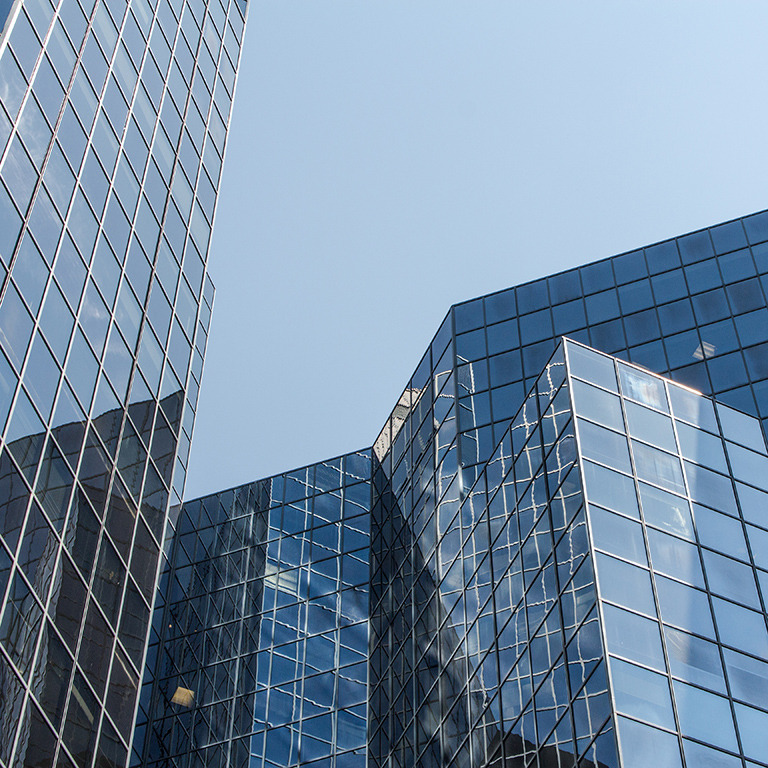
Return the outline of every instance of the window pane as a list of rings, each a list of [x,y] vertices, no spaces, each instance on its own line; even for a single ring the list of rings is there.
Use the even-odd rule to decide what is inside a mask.
[[[622,768],[682,768],[678,741],[676,736],[625,718],[621,717],[618,720],[618,729],[621,741],[622,763]]]
[[[670,668],[672,675],[701,686],[725,694],[726,690],[718,646],[715,644],[689,634],[665,627],[664,631],[667,646]]]
[[[594,546],[642,565],[647,565],[648,561],[641,526],[637,523],[596,506],[590,505],[589,512],[592,523],[592,533]]]
[[[675,693],[676,705],[681,730],[683,734],[732,751],[738,751],[738,747],[730,707],[727,699],[680,682],[676,680],[673,684]]]
[[[654,483],[674,492],[685,493],[680,462],[677,457],[636,441],[632,440],[633,453],[638,477]]]
[[[711,611],[707,597],[705,593],[687,586],[663,577],[656,576],[655,580],[662,622],[714,639],[715,635]]]
[[[634,483],[631,478],[587,461],[584,463],[585,485],[590,501],[639,519],[639,514]]]
[[[610,358],[576,344],[567,343],[569,367],[573,375],[578,376],[613,391],[617,391],[616,376],[613,362]]]
[[[666,677],[611,657],[610,664],[613,690],[615,696],[617,711],[671,730],[675,730],[675,725],[670,696],[668,681]]]
[[[646,407],[630,402],[626,402],[626,412],[630,435],[672,452],[677,452],[677,448],[670,418]]]
[[[718,428],[712,401],[679,386],[670,385],[669,390],[673,413],[677,419],[681,419],[718,434]]]
[[[610,605],[604,605],[605,628],[609,653],[610,652],[652,667],[660,671],[665,671],[665,665],[662,650],[658,624],[651,620]]]
[[[598,461],[621,471],[630,472],[631,468],[626,438],[619,434],[581,419],[577,419],[581,451],[584,456]]]
[[[591,420],[620,431],[624,432],[624,424],[620,400],[617,396],[578,380],[572,380],[572,394],[575,412]]]
[[[599,586],[601,598],[650,615],[655,618],[656,612],[649,572],[612,557],[597,553],[596,558],[599,580]]]
[[[690,540],[694,539],[693,528],[688,500],[654,487],[640,483],[639,486],[644,518],[646,523],[660,528]]]
[[[659,378],[646,373],[638,369],[630,367],[620,363],[619,368],[623,395],[651,407],[668,412],[667,401],[663,381]]]

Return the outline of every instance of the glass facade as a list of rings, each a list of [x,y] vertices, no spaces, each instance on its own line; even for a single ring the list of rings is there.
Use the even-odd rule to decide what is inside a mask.
[[[592,766],[754,766],[766,764],[763,734],[768,701],[761,697],[768,654],[763,588],[768,585],[765,450],[760,419],[768,417],[768,285],[768,213],[761,213],[454,306],[446,318],[362,465],[350,472],[349,456],[185,504],[163,571],[137,730],[136,764],[307,766]],[[343,576],[351,546],[356,577]],[[350,483],[359,506],[346,511]],[[320,530],[331,534],[322,551],[316,547]],[[334,518],[323,513],[328,498]]]
[[[398,768],[408,766],[768,766],[763,734],[768,703],[761,693],[768,656],[764,588],[768,582],[764,428],[768,419],[768,211],[452,306],[372,448],[180,505],[214,292],[206,262],[246,12],[245,0],[0,0],[0,766],[233,765]]]
[[[262,767],[313,765],[364,768],[367,715],[369,555],[371,457],[368,451],[351,454],[184,504],[161,583],[155,612],[159,641],[150,647],[135,744],[137,761],[146,766]]]
[[[768,540],[768,464],[761,420],[768,418],[768,213],[761,213],[452,307],[371,449],[185,504],[166,551],[136,733],[135,764],[294,766],[520,766],[597,768],[768,766],[766,732]]]
[[[570,383],[604,640],[622,768],[653,765],[683,768],[682,754],[688,766],[740,766],[766,762],[768,651],[766,616],[768,554],[764,547],[768,534],[768,456],[759,420],[620,361],[611,377],[612,359],[568,343]]]
[[[209,242],[246,11],[244,0],[18,0],[0,3],[0,527],[0,766],[124,766],[128,759],[162,546],[171,507],[179,512],[214,290],[206,271]]]
[[[565,359],[562,346],[552,357],[472,486],[441,498],[436,513],[422,518],[413,550],[422,556],[398,602],[393,598],[404,578],[401,558],[385,559],[379,569],[372,568],[372,604],[370,765],[616,765],[614,730],[600,636],[593,568],[590,557]],[[373,529],[388,529],[388,523],[375,520]]]
[[[760,418],[768,417],[768,307],[766,297],[768,266],[768,213],[760,213],[460,304],[451,309],[374,446],[376,461],[372,507],[371,562],[371,691],[370,758],[372,765],[441,765],[469,760],[469,750],[484,750],[467,742],[460,756],[444,725],[423,727],[438,720],[423,688],[445,708],[453,703],[454,688],[435,687],[437,662],[446,650],[427,652],[419,639],[446,620],[436,612],[445,575],[439,572],[443,549],[451,553],[466,545],[469,528],[448,532],[447,526],[489,460],[515,414],[563,335],[660,373]],[[468,679],[466,649],[459,652],[458,679],[463,686]],[[456,587],[469,584],[473,571],[455,566]],[[658,456],[648,449],[641,460],[652,463]],[[472,758],[473,764],[483,764],[483,757]],[[607,430],[604,439],[616,441]]]

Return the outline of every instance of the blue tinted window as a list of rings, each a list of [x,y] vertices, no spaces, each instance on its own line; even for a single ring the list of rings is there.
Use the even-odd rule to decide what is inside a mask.
[[[582,282],[586,294],[602,291],[614,285],[614,281],[611,260],[591,264],[580,269]]]
[[[723,354],[737,349],[739,345],[733,322],[730,318],[714,324],[700,327],[701,338],[714,348],[712,354]]]
[[[666,640],[671,674],[688,682],[725,694],[726,690],[719,650],[717,645],[689,634],[668,628],[664,628],[664,633]]]
[[[675,693],[676,706],[681,730],[683,734],[731,751],[739,751],[729,704],[727,699],[676,681],[673,685]]]
[[[526,284],[516,287],[518,312],[522,314],[532,312],[540,308],[549,304],[546,281],[542,281],[544,280]]]
[[[653,306],[653,298],[650,281],[647,279],[621,286],[618,290],[622,311],[628,313],[639,311]]]
[[[668,271],[680,265],[680,258],[676,243],[672,240],[655,245],[645,249],[645,253],[649,271],[652,275],[662,272]]]
[[[712,379],[712,386],[716,392],[726,389],[730,389],[734,387],[739,387],[748,382],[747,370],[741,352],[734,352],[729,355],[725,355],[713,358],[707,361],[709,368],[709,373]]]
[[[662,576],[655,575],[654,580],[656,585],[662,622],[695,633],[714,640],[716,637],[710,608],[706,593]]]
[[[716,253],[721,254],[748,246],[743,227],[740,221],[735,221],[715,227],[710,230]]]
[[[454,313],[456,328],[456,332],[459,333],[481,327],[483,324],[483,303],[481,299],[454,306]]]
[[[557,304],[553,306],[552,311],[554,322],[554,331],[556,335],[567,335],[573,330],[585,327],[587,325],[584,304],[583,300],[579,299],[563,304]]]
[[[739,336],[744,345],[750,345],[765,342],[768,338],[768,309],[762,309],[748,314],[736,316],[735,321]]]
[[[708,231],[704,231],[695,233],[679,238],[678,243],[683,263],[688,264],[706,259],[715,255]]]
[[[725,283],[733,283],[756,275],[756,268],[751,253],[749,249],[744,249],[721,256],[718,260],[723,278]]]
[[[485,304],[486,318],[488,323],[493,323],[513,317],[516,311],[515,294],[514,289],[509,290],[494,294],[485,298]]]
[[[623,328],[621,320],[614,320],[609,322],[596,325],[589,326],[590,342],[594,347],[609,353],[613,353],[625,348],[625,340]]]
[[[757,243],[768,239],[768,213],[764,212],[748,217],[743,220],[744,226],[750,243]]]
[[[642,251],[636,251],[615,257],[612,261],[616,278],[617,284],[621,284],[628,283],[646,276],[647,272],[644,255]]]
[[[634,483],[631,478],[587,461],[584,462],[585,484],[590,501],[633,517],[638,518],[639,514]]]
[[[699,324],[709,323],[717,321],[727,317],[730,313],[724,290],[722,288],[692,297],[695,315]]]
[[[721,279],[716,259],[712,259],[707,261],[701,262],[685,267],[685,273],[691,292],[696,293],[707,291],[721,284]]]
[[[680,268],[675,270],[651,277],[652,288],[658,304],[680,299],[688,295],[688,290],[683,272]]]
[[[560,303],[572,300],[581,297],[582,293],[578,269],[553,276],[548,279],[550,294],[553,303]]]

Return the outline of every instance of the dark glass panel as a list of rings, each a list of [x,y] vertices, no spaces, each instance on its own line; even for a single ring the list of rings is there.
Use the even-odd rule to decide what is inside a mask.
[[[714,251],[708,231],[704,230],[679,238],[678,243],[683,263],[688,264],[704,260],[714,256]]]
[[[106,522],[106,528],[112,540],[116,545],[119,552],[126,562],[129,557],[136,516],[135,504],[121,482],[120,478],[115,478],[107,509]]]
[[[29,491],[14,463],[6,450],[0,456],[0,532],[11,551],[15,551],[20,535],[29,496]]]
[[[141,666],[149,617],[149,610],[141,598],[138,590],[130,578],[126,590],[119,631],[119,639],[128,652],[135,666]]]
[[[747,246],[747,241],[741,221],[735,221],[715,227],[710,230],[716,253],[720,254],[742,248]]]
[[[70,697],[68,712],[64,730],[64,742],[73,756],[79,768],[86,768],[90,766],[94,751],[98,720],[92,715],[99,709],[97,701],[81,673],[76,671],[73,685],[73,693]]]
[[[23,762],[24,768],[50,768],[53,764],[57,740],[49,725],[45,721],[36,706],[31,699],[28,703],[26,715],[21,728],[21,737],[16,751],[18,756]]]
[[[46,621],[44,628],[43,637],[37,663],[37,668],[32,683],[33,688],[38,692],[37,697],[44,711],[56,728],[60,726],[64,713],[65,704],[73,667],[72,659],[50,624]]]
[[[54,571],[55,561],[58,551],[58,541],[41,511],[38,504],[33,503],[28,518],[24,536],[18,557],[18,564],[33,586],[40,600],[45,600],[51,577]]]
[[[2,621],[0,625],[0,639],[9,655],[24,677],[28,673],[35,649],[42,613],[41,609],[35,600],[32,593],[20,573],[16,571],[13,577]]]
[[[95,604],[91,602],[88,611],[82,637],[78,659],[79,665],[94,688],[98,696],[102,697],[106,683],[109,666],[112,655],[113,635],[100,613]]]
[[[78,476],[97,514],[101,517],[106,503],[107,491],[112,469],[108,456],[91,428],[89,431]]]
[[[10,763],[11,750],[13,746],[15,732],[21,716],[21,709],[24,698],[24,691],[18,678],[4,657],[0,656],[0,760]]]
[[[85,611],[86,589],[67,556],[63,557],[54,581],[49,612],[54,613],[54,622],[71,650],[75,649],[79,634],[80,625]]]
[[[106,537],[103,537],[93,583],[92,590],[110,622],[114,624],[117,617],[125,579],[125,568],[121,562],[115,550]]]
[[[99,522],[92,510],[82,490],[78,487],[75,492],[65,536],[65,541],[70,552],[85,578],[89,579],[97,548],[100,528]]]
[[[155,587],[155,577],[159,552],[156,544],[143,523],[139,523],[134,544],[131,565],[131,573],[148,602],[151,602]]]
[[[94,764],[95,768],[122,768],[125,764],[127,756],[127,750],[121,741],[115,730],[109,722],[105,720],[102,727],[101,736],[95,762]]]

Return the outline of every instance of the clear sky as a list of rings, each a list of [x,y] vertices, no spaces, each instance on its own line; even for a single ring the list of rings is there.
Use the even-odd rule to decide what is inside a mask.
[[[217,292],[187,484],[187,499],[371,445],[450,304],[768,207],[768,102],[766,96],[768,5],[764,0],[523,1],[501,0],[251,0],[209,265]]]

